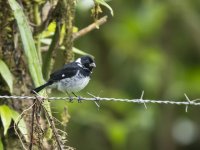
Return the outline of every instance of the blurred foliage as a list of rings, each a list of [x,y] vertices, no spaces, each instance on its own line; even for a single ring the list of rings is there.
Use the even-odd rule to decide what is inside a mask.
[[[23,118],[19,118],[22,116],[19,113],[14,110],[10,108],[6,105],[1,105],[0,108],[0,112],[1,120],[3,125],[4,131],[4,135],[6,135],[9,128],[11,124],[12,119],[16,125],[17,126],[19,130],[22,134],[26,140],[27,142],[28,140],[28,133],[26,125]]]
[[[0,140],[0,149],[3,150],[4,149],[1,139]]]
[[[13,91],[13,78],[11,73],[8,67],[5,63],[5,62],[0,59],[0,73],[2,77],[3,77],[7,84],[9,88],[10,93],[14,92]]]
[[[27,59],[30,73],[32,78],[35,85],[36,86],[38,86],[44,83],[42,74],[40,73],[42,72],[41,67],[41,63],[39,57],[39,53],[37,53],[31,30],[25,15],[22,8],[21,7],[15,0],[9,0],[9,3],[14,15],[17,22],[22,42],[24,48],[23,49]]]
[[[108,2],[114,11],[115,17],[110,16],[107,23],[91,33],[76,41],[74,46],[81,49],[85,49],[87,53],[94,55],[96,59],[97,68],[94,70],[90,84],[79,94],[87,96],[87,91],[95,95],[103,97],[128,98],[139,98],[143,89],[145,91],[144,98],[151,99],[164,99],[181,101],[185,100],[184,93],[187,93],[190,98],[194,99],[199,97],[200,69],[200,46],[199,42],[200,36],[200,13],[199,9],[200,3],[198,0],[189,1],[173,0],[158,1],[154,0],[130,1],[117,0]],[[111,149],[115,150],[134,149],[148,150],[153,149],[171,150],[200,149],[199,135],[200,131],[199,126],[200,120],[198,116],[199,112],[199,107],[189,107],[189,112],[185,114],[184,107],[180,106],[154,105],[147,105],[148,109],[146,110],[143,105],[108,102],[101,102],[99,111],[93,102],[84,102],[80,104],[57,101],[51,104],[57,113],[64,110],[66,104],[71,117],[67,127],[67,131],[69,135],[69,141],[70,145],[82,150],[90,149],[101,150]],[[86,0],[78,3],[75,25],[80,29],[86,26],[90,23],[90,1]],[[182,127],[179,131],[175,132],[177,128],[177,124]],[[103,11],[109,14],[109,10],[102,7]],[[61,118],[60,112],[55,116]],[[192,135],[187,134],[190,130]],[[187,121],[180,121],[181,118]]]
[[[77,7],[75,21],[74,32],[87,26],[94,21],[94,17],[100,17],[102,13],[110,15],[107,23],[100,27],[100,30],[96,30],[75,41],[73,52],[80,54],[86,53],[95,56],[97,67],[93,72],[92,79],[86,89],[77,94],[83,96],[88,96],[87,91],[95,95],[103,97],[128,98],[139,98],[143,90],[145,91],[144,98],[149,99],[185,100],[184,93],[186,93],[192,100],[199,97],[200,51],[200,1],[172,0],[159,1],[155,0],[129,0],[125,1],[121,0],[113,1],[95,0],[98,9],[92,9],[93,0],[83,0],[77,2]],[[200,149],[200,143],[198,139],[200,135],[200,131],[199,107],[189,107],[189,112],[185,113],[183,106],[151,105],[147,105],[148,109],[146,110],[143,105],[126,103],[105,102],[101,102],[99,111],[94,102],[73,103],[69,103],[62,101],[53,101],[51,104],[54,114],[63,124],[60,128],[65,129],[68,134],[69,145],[81,150],[122,150],[127,149],[156,150],[184,150],[189,149],[196,150]],[[56,24],[52,24],[41,34],[36,36],[36,47],[39,59],[45,58],[52,35],[55,31]],[[24,10],[30,21],[39,26],[41,21],[33,18],[39,18],[40,9],[45,8],[45,1],[39,0],[32,2],[28,0],[23,1]],[[56,52],[54,70],[61,67],[65,61],[63,56],[62,33],[61,31],[61,38],[57,42],[61,45]],[[1,113],[1,120],[3,114],[4,122],[2,119],[5,134],[10,124],[11,117],[9,114]],[[54,21],[61,20],[64,13],[59,13],[60,9],[56,10],[50,19]],[[40,76],[36,85],[42,82],[41,71],[34,72]],[[26,28],[21,25],[20,32],[27,34]],[[53,91],[52,95],[56,96],[62,94]],[[29,57],[29,61],[34,62],[34,58]],[[41,70],[39,66],[35,65],[36,70]],[[23,18],[18,17],[18,21],[23,21]],[[36,57],[35,48],[32,55]],[[28,56],[30,51],[29,51],[25,51]],[[112,18],[113,10],[115,15]],[[80,57],[76,53],[75,57]],[[7,36],[3,36],[3,40]],[[17,119],[12,116],[12,119]],[[25,46],[34,47],[30,45]]]

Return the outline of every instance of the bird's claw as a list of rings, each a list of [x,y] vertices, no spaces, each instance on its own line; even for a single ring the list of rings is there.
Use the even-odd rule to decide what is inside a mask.
[[[72,103],[73,103],[73,97],[69,96],[69,102]]]
[[[82,100],[80,96],[77,97],[78,103],[82,103]]]

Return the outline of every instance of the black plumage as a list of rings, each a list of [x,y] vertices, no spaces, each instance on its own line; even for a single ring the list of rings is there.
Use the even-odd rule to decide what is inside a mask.
[[[90,74],[91,74],[94,67],[96,67],[96,66],[93,59],[91,57],[87,56],[82,56],[84,57],[79,58],[75,61],[71,63],[67,64],[65,64],[63,68],[58,70],[51,74],[49,79],[45,84],[38,87],[32,90],[32,93],[37,93],[46,87],[56,88],[61,91],[66,92],[76,92],[82,90],[88,83],[90,79]]]

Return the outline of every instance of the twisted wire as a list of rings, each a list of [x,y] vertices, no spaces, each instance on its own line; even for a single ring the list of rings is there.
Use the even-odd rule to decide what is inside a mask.
[[[129,99],[117,98],[113,98],[99,97],[91,95],[93,96],[91,97],[47,97],[37,96],[44,100],[73,100],[90,101],[107,101],[122,102],[137,103],[141,103],[146,104],[146,103],[163,104],[180,105],[192,105],[196,106],[200,105],[200,102],[196,102],[200,99],[190,100],[189,101],[188,97],[186,97],[187,101],[181,101],[163,100],[152,100],[140,98],[141,99]],[[0,96],[0,99],[7,99],[30,100],[34,100],[37,98],[34,96],[11,96],[3,95],[5,96]]]

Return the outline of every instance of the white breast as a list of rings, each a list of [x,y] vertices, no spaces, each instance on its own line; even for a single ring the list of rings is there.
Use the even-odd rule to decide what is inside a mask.
[[[79,74],[79,70],[75,76],[71,78],[67,78],[63,79],[58,82],[57,83],[57,89],[64,92],[77,92],[81,90],[89,83],[90,77],[88,76],[89,77],[84,77],[84,76]]]

